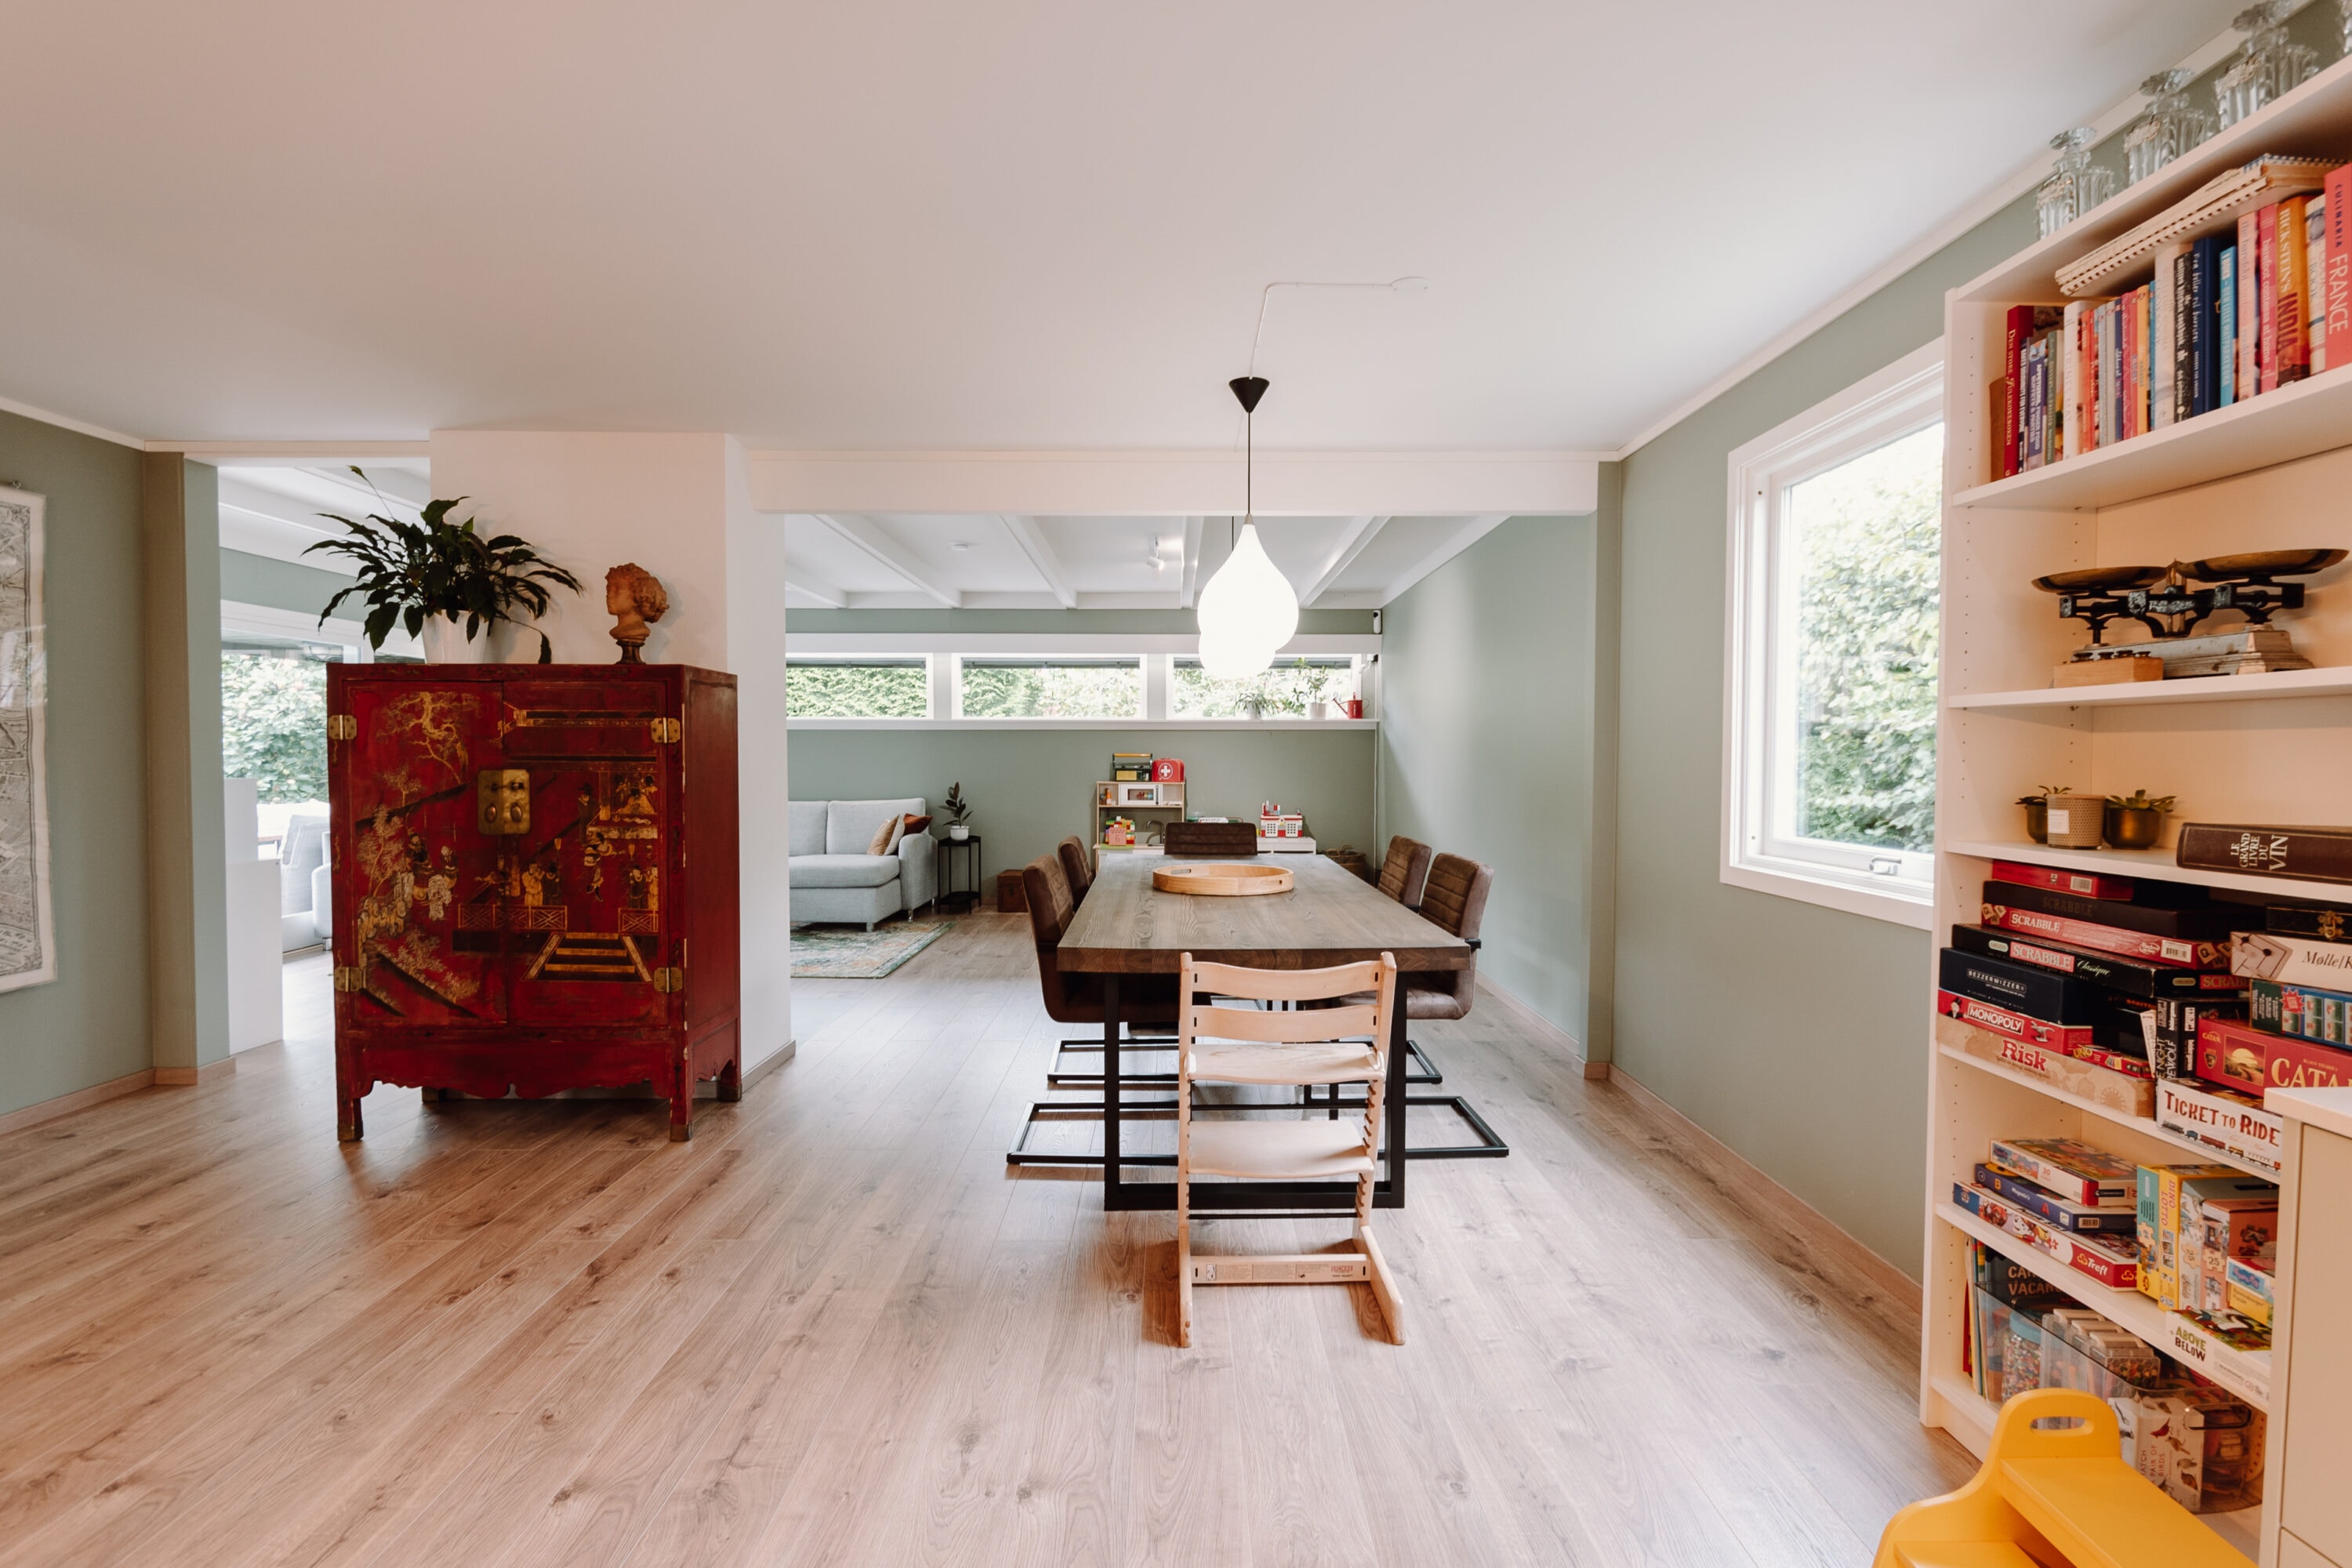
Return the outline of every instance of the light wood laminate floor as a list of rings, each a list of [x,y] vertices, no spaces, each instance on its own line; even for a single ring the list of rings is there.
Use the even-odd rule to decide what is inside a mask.
[[[1914,1324],[1861,1279],[1817,1258],[1614,1089],[1581,1081],[1559,1037],[1489,996],[1467,1022],[1413,1029],[1515,1147],[1511,1159],[1416,1164],[1407,1210],[1380,1220],[1410,1317],[1403,1348],[1374,1339],[1361,1288],[1225,1288],[1202,1298],[1195,1349],[1172,1347],[1172,1221],[1165,1215],[1103,1215],[1091,1182],[1008,1174],[1003,1160],[1061,1031],[1041,1015],[1025,921],[980,914],[886,981],[798,983],[799,1057],[731,1106],[702,1105],[692,1142],[673,1146],[652,1103],[615,1100],[421,1107],[415,1090],[378,1090],[362,1145],[336,1142],[320,962],[289,997],[289,1043],[247,1054],[225,1082],[146,1092],[0,1140],[0,1563],[52,1564],[956,1563],[1863,1564],[1892,1510],[1968,1473],[1961,1450],[1916,1424]],[[1338,1238],[1328,1223],[1213,1226],[1215,1245],[1289,1250]]]

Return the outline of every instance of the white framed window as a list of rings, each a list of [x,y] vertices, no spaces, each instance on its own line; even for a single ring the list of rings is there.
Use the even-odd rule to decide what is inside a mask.
[[[932,657],[924,653],[900,654],[788,655],[786,662],[786,710],[794,717],[831,719],[927,719],[931,715]]]
[[[1225,729],[1377,724],[1378,718],[1379,634],[1301,634],[1264,673],[1239,682],[1213,682],[1198,666],[1196,636],[1171,633],[821,632],[791,635],[787,640],[786,678],[791,724],[819,729],[990,727]]]
[[[1144,660],[1139,656],[1060,654],[1056,655],[959,655],[955,717],[966,720],[1103,720],[1143,718],[1145,711]]]
[[[1730,454],[1721,881],[1925,929],[1931,924],[1943,448],[1943,344],[1932,343]]]

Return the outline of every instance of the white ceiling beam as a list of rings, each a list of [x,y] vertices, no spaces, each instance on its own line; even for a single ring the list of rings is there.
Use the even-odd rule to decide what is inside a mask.
[[[845,591],[814,580],[796,571],[790,571],[785,584],[787,594],[796,594],[824,607],[833,608],[847,608],[847,595]]]
[[[1314,605],[1348,569],[1390,519],[1388,515],[1370,515],[1351,518],[1342,531],[1340,539],[1311,585],[1299,598],[1303,605]]]
[[[1076,608],[1079,597],[1052,547],[1034,518],[1017,514],[1000,514],[999,518],[1063,609]]]
[[[1150,517],[1240,514],[1244,508],[1244,455],[1224,449],[1132,451],[836,452],[750,451],[746,459],[754,507],[761,511],[859,515],[903,513]],[[1516,514],[1572,515],[1593,512],[1598,501],[1598,454],[1554,451],[1362,452],[1272,451],[1256,456],[1255,513],[1258,517],[1391,515],[1443,517],[1496,511]]]
[[[871,521],[862,516],[835,513],[809,513],[813,517],[880,564],[944,607],[958,608],[963,604],[961,592],[938,582],[931,574]]]
[[[1185,518],[1181,576],[1178,607],[1185,609],[1194,608],[1201,560],[1204,519],[1197,515]]]
[[[1438,568],[1470,547],[1513,514],[1497,512],[1476,515],[1465,520],[1465,525],[1383,590],[1380,604],[1385,607]]]

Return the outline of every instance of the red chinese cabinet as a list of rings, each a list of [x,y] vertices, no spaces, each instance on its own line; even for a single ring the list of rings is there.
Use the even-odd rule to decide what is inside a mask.
[[[677,665],[330,665],[328,694],[339,1127],[345,1141],[362,1136],[361,1100],[380,1081],[492,1097],[649,1081],[669,1101],[671,1139],[688,1138],[694,1081],[716,1078],[721,1100],[740,1094],[737,762],[733,676]]]

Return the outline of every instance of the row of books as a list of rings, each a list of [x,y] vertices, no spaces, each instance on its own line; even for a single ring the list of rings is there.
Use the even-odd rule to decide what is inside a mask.
[[[2284,181],[2310,185],[2230,217],[2218,216],[2153,251],[2147,280],[2117,295],[2082,299],[2061,305],[2017,305],[2007,310],[1992,399],[1992,479],[2003,478],[2126,440],[2294,384],[2327,368],[2329,331],[2352,335],[2352,164],[2314,179]]]

